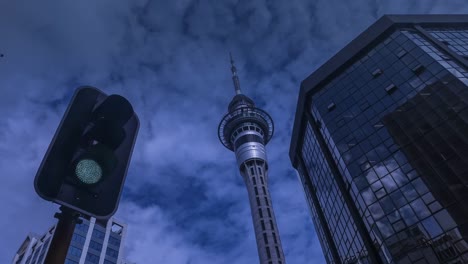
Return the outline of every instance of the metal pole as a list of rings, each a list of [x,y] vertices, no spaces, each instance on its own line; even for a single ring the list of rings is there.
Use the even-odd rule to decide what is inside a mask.
[[[70,245],[71,239],[73,235],[76,223],[81,222],[79,218],[79,213],[67,207],[61,206],[60,209],[61,212],[54,215],[55,218],[58,218],[58,222],[56,226],[54,234],[46,257],[44,263],[49,264],[61,264],[65,263],[65,259]]]

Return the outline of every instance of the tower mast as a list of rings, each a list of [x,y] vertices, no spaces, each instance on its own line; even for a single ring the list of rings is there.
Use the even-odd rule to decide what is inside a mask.
[[[247,188],[255,234],[260,264],[285,264],[285,259],[273,210],[267,182],[268,180],[268,166],[265,146],[273,136],[274,126],[272,118],[264,111],[255,107],[253,100],[242,94],[236,68],[231,53],[230,55],[232,77],[236,94],[231,101],[228,107],[228,112],[221,121],[218,128],[218,136],[222,144],[227,148],[235,153],[238,167]]]
[[[240,84],[239,79],[237,74],[237,70],[234,64],[234,59],[233,61],[232,53],[230,53],[231,70],[232,74],[232,78],[236,94],[237,95],[242,93],[240,88]]]

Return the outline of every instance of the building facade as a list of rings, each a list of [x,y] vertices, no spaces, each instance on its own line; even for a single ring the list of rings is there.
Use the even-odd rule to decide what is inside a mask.
[[[468,15],[390,15],[381,18],[302,82],[296,114],[290,150],[290,158],[299,175],[326,260],[330,263],[468,263],[468,133]]]
[[[126,233],[126,225],[113,219],[110,220],[106,223],[100,223],[94,218],[82,219],[82,223],[76,225],[66,259],[65,264],[117,264],[128,263],[123,260],[122,254],[124,245],[123,243]],[[55,230],[55,224],[45,234],[41,236],[29,234],[23,243],[20,247],[13,260],[12,264],[43,264],[51,241]]]
[[[238,167],[246,185],[250,204],[259,258],[261,264],[284,264],[285,260],[268,187],[268,166],[265,146],[269,141],[273,134],[273,121],[269,115],[264,111],[255,107],[253,100],[241,93],[239,81],[234,63],[231,56],[232,71],[234,86],[236,95],[233,98],[228,107],[228,113],[223,118],[218,127],[218,135],[221,142],[224,146],[235,153]]]

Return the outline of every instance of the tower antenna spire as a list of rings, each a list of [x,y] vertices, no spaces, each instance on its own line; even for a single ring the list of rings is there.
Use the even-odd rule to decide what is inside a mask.
[[[240,87],[240,84],[239,79],[237,73],[236,67],[235,67],[234,62],[231,51],[230,54],[230,58],[231,66],[232,78],[236,94],[242,94]]]

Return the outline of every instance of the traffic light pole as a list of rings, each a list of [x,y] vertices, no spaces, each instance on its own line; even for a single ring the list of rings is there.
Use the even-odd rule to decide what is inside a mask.
[[[44,263],[51,264],[61,264],[65,263],[66,256],[69,248],[74,231],[76,223],[82,222],[79,218],[79,213],[67,207],[61,206],[60,209],[61,213],[56,213],[54,217],[58,218],[58,222],[56,226],[54,234]]]

